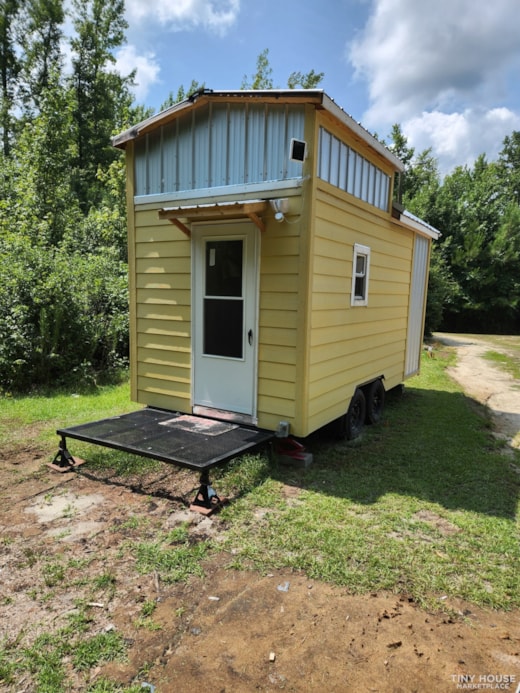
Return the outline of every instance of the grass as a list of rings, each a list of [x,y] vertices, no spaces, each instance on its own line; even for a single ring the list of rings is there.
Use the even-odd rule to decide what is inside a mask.
[[[84,635],[88,627],[88,619],[84,613],[70,615],[69,624],[52,634],[42,633],[29,647],[20,647],[18,643],[0,644],[0,682],[8,685],[16,682],[17,676],[24,672],[31,672],[35,685],[35,689],[39,693],[54,693],[68,689],[67,676],[64,660],[69,659],[77,671],[83,671],[110,661],[125,661],[127,646],[121,634],[114,632],[109,632],[88,636]],[[16,651],[16,657],[11,656]]]
[[[27,435],[31,436],[33,442],[47,444],[56,440],[55,429],[120,414],[137,409],[138,405],[130,402],[129,382],[116,385],[110,385],[93,388],[84,392],[66,391],[36,393],[30,396],[0,396],[0,438],[5,446],[13,446]]]
[[[479,605],[502,609],[520,608],[520,554],[518,504],[520,452],[504,453],[505,444],[492,438],[486,410],[467,398],[444,371],[455,356],[446,348],[434,359],[424,359],[421,376],[410,380],[402,396],[389,396],[382,425],[367,427],[359,440],[339,443],[316,434],[307,442],[315,461],[305,470],[281,466],[265,455],[246,455],[213,472],[212,480],[219,493],[236,497],[219,516],[226,529],[218,543],[193,540],[188,523],[167,531],[146,515],[131,514],[122,525],[130,538],[120,548],[138,574],[157,574],[163,584],[185,580],[192,574],[203,576],[204,559],[219,551],[228,557],[228,566],[269,572],[277,568],[304,572],[310,578],[345,586],[352,594],[386,590],[407,594],[427,608],[445,608],[445,596],[461,598]],[[0,643],[0,686],[13,684],[22,677],[30,675],[38,692],[68,690],[70,667],[79,674],[112,659],[124,660],[127,644],[119,632],[93,633],[87,597],[65,627],[52,634],[44,633],[28,647],[20,640]],[[21,431],[34,443],[53,454],[56,428],[131,410],[126,384],[81,394],[61,392],[48,397],[6,398],[0,399],[0,433],[5,451],[18,444]],[[34,587],[34,599],[52,599],[83,566],[79,562],[28,550],[22,554],[23,565],[39,565],[41,582]],[[85,453],[90,466],[107,467],[121,475],[137,473],[159,463],[87,445]],[[99,574],[90,584],[92,598],[110,599],[118,586],[118,573],[100,560]],[[134,693],[140,685],[125,687],[101,677],[85,689],[93,693]],[[155,601],[144,601],[136,626],[151,630],[160,628],[153,620]],[[11,541],[4,539],[2,545],[6,551]]]
[[[441,596],[461,597],[475,603],[505,609],[520,606],[520,562],[518,508],[519,476],[490,433],[484,408],[476,409],[444,372],[449,359],[424,359],[422,376],[411,381],[402,397],[388,402],[383,426],[365,429],[362,439],[349,443],[331,443],[316,436],[311,445],[315,457],[313,465],[304,471],[266,466],[266,459],[257,459],[258,481],[222,514],[230,526],[224,548],[233,555],[231,566],[267,571],[277,568],[302,570],[311,578],[330,581],[357,593],[378,590],[405,591],[425,606],[434,606]],[[247,463],[246,478],[254,478],[251,458]],[[258,508],[267,509],[258,520]]]
[[[457,336],[464,339],[473,339],[476,341],[483,340],[489,344],[493,344],[497,349],[485,352],[484,357],[491,361],[513,376],[516,380],[520,380],[520,336],[514,335],[490,335],[466,334]]]
[[[182,543],[173,542],[168,534],[162,534],[153,541],[135,542],[131,544],[131,550],[136,560],[136,570],[141,574],[148,574],[156,572],[160,575],[163,582],[170,583],[184,581],[192,575],[203,576],[204,572],[200,562],[206,557],[210,546],[209,542],[197,542],[192,544],[187,540]]]
[[[488,351],[484,353],[484,358],[496,364],[506,372],[513,376],[516,380],[520,380],[520,357],[518,356],[495,351]]]

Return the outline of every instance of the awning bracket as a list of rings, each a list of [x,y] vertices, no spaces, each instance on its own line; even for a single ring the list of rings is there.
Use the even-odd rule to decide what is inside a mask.
[[[247,200],[245,201],[219,202],[215,203],[165,208],[159,210],[158,215],[160,219],[168,220],[180,229],[186,236],[191,237],[190,224],[196,221],[213,221],[221,219],[232,219],[249,218],[261,232],[265,232],[265,225],[261,215],[267,210],[267,200]]]

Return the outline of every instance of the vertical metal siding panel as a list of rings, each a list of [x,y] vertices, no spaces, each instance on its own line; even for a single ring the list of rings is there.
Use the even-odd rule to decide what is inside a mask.
[[[193,138],[193,174],[192,189],[198,189],[210,187],[209,160],[210,147],[209,144],[209,136],[210,120],[209,107],[202,110],[193,111],[193,124],[192,128]]]
[[[363,167],[362,182],[361,199],[366,202],[368,202],[369,175],[371,163],[367,160],[363,158]]]
[[[227,184],[227,170],[228,144],[228,129],[227,106],[218,104],[213,107],[210,125],[210,177],[209,186],[215,187],[223,186]]]
[[[381,208],[380,199],[381,201],[381,193],[382,177],[383,175],[381,171],[377,169],[376,171],[375,188],[375,205],[379,208]]]
[[[340,150],[340,141],[335,137],[331,137],[331,143],[330,166],[329,173],[328,182],[337,187],[339,183],[339,172]]]
[[[177,158],[176,145],[177,141],[176,134],[176,123],[164,126],[163,137],[163,169],[164,175],[163,192],[174,192],[176,189],[176,162]]]
[[[165,176],[164,171],[165,167],[164,160],[164,128],[165,127],[161,126],[160,131],[160,189],[161,193],[165,193]]]
[[[356,153],[355,155],[356,163],[355,167],[354,188],[354,195],[360,199],[361,199],[362,186],[363,166],[363,159],[360,155]]]
[[[355,182],[356,162],[356,155],[355,151],[349,148],[349,157],[347,183],[347,192],[353,195],[354,193]]]
[[[370,204],[375,206],[375,181],[376,169],[374,165],[370,163],[369,172],[368,197],[368,201]]]
[[[286,127],[287,131],[286,146],[286,156],[288,156],[288,151],[289,143],[292,138],[303,140],[304,138],[305,114],[304,106],[297,105],[289,108],[287,115],[287,122]],[[288,160],[287,169],[285,175],[287,179],[301,178],[302,174],[302,167],[301,163]]]
[[[252,183],[264,181],[264,155],[266,143],[265,142],[265,106],[252,104],[249,108],[247,123],[247,138],[248,146],[246,170],[246,183]]]
[[[227,165],[228,173],[227,185],[242,184],[246,183],[246,170],[245,172],[247,154],[246,149],[246,143],[247,129],[246,124],[247,114],[246,107],[242,105],[231,105],[229,113],[228,161]]]
[[[412,273],[409,317],[406,360],[405,367],[405,376],[410,376],[419,370],[420,357],[423,335],[423,314],[426,289],[427,268],[429,240],[416,234],[414,242],[413,268]]]
[[[134,160],[135,191],[136,195],[146,195],[146,167],[147,163],[146,152],[146,138],[142,138],[141,140],[136,141],[134,151],[135,151]]]
[[[340,152],[339,171],[339,176],[338,185],[342,191],[347,191],[348,160],[348,146],[341,142]]]
[[[332,137],[328,132],[321,128],[320,135],[320,144],[319,167],[319,172],[318,174],[321,179],[327,181],[329,180],[330,163],[331,153],[330,155]]]
[[[179,120],[178,141],[178,185],[177,190],[182,191],[191,189],[193,176],[192,167],[192,149],[191,122],[191,118],[184,118]]]
[[[390,181],[389,177],[383,173],[383,176],[381,185],[381,189],[380,208],[383,210],[387,210],[388,208],[389,185]]]
[[[161,144],[161,135],[160,129],[148,135],[148,153],[147,158],[148,176],[147,187],[150,194],[160,192],[161,188],[161,159],[162,155]]]
[[[282,180],[284,176],[284,172],[287,168],[288,144],[286,140],[286,109],[284,105],[271,105],[266,113],[267,121],[266,150],[267,156],[266,160],[265,179],[271,181],[278,180]]]

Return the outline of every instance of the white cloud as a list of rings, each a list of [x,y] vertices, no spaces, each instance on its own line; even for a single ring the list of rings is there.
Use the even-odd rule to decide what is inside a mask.
[[[153,53],[149,52],[142,55],[137,54],[135,46],[131,45],[126,45],[116,52],[116,69],[121,75],[126,76],[136,69],[135,85],[132,90],[137,101],[142,102],[146,97],[151,86],[159,81],[159,74],[160,68]]]
[[[403,122],[402,129],[410,145],[416,148],[416,154],[430,147],[438,161],[441,174],[447,173],[458,165],[472,165],[478,155],[485,153],[488,161],[495,160],[502,147],[505,136],[511,134],[513,130],[520,130],[520,115],[506,108],[496,108],[488,110],[467,109],[462,112],[446,114],[439,111],[424,112],[419,116],[413,117]]]
[[[368,127],[381,131],[398,121],[410,144],[419,152],[430,147],[438,161],[441,173],[446,173],[458,165],[472,165],[479,154],[485,154],[488,160],[494,160],[502,147],[504,137],[520,127],[520,101],[515,77],[520,67],[520,50],[517,0],[494,0],[490,2],[466,0],[372,0],[372,10],[364,28],[350,45],[348,55],[358,77],[366,81],[370,105],[362,120]]]
[[[475,99],[490,106],[505,94],[505,76],[507,71],[520,64],[520,50],[517,0],[493,0],[492,4],[471,0],[375,0],[374,10],[362,32],[350,45],[349,58],[358,76],[368,81],[371,106],[365,117],[367,124],[399,121],[421,110],[460,110]]]
[[[127,17],[131,23],[151,21],[157,21],[161,24],[175,30],[190,29],[202,27],[219,34],[224,34],[236,21],[240,8],[240,0],[127,0],[126,5]]]

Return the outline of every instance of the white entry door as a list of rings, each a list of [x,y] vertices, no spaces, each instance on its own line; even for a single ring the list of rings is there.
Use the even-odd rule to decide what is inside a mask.
[[[256,417],[256,391],[258,272],[257,260],[258,230],[252,223],[242,222],[197,227],[193,233],[194,243],[193,338],[193,380],[194,406],[213,408],[252,417]]]

